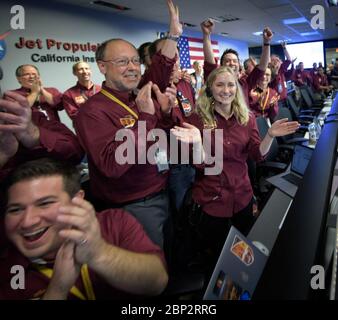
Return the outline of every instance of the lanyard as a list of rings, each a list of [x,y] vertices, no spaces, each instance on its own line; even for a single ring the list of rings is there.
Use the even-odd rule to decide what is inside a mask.
[[[70,290],[70,292],[77,297],[82,300],[96,300],[95,295],[92,284],[90,278],[87,264],[84,264],[81,268],[81,275],[83,283],[85,288],[86,293],[86,297],[77,287],[73,286]],[[37,270],[48,278],[51,279],[53,274],[53,270],[42,265],[34,265],[34,266]]]
[[[137,120],[138,120],[138,115],[129,107],[113,95],[109,93],[109,92],[104,89],[101,89],[101,93],[111,100],[115,102],[125,109],[127,111]]]
[[[263,105],[260,103],[260,105],[262,109],[262,113],[264,114],[264,111],[266,107],[269,97],[269,88],[268,88],[266,96],[266,98]]]

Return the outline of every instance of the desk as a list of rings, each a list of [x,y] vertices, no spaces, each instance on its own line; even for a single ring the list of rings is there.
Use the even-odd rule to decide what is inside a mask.
[[[287,195],[278,189],[275,189],[272,194],[251,230],[247,238],[252,241],[256,241],[260,242],[271,252],[278,235],[282,223],[292,203],[292,198]]]

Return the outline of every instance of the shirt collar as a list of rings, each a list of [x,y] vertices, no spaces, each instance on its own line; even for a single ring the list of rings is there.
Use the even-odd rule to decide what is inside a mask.
[[[31,89],[23,87],[19,88],[17,91],[25,92],[30,93],[31,91]]]
[[[76,85],[79,89],[87,91],[88,90],[92,90],[94,85],[95,85],[92,81],[92,85],[88,88],[84,86],[78,81]]]

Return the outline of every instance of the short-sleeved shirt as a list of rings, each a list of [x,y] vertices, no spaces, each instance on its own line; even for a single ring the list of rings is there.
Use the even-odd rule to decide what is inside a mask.
[[[59,114],[58,116],[58,111],[62,111],[63,110],[62,99],[62,94],[58,89],[54,88],[44,88],[45,90],[53,96],[53,104],[51,105],[47,102],[43,96],[41,95],[37,101],[33,104],[32,109],[44,112],[46,116],[49,120],[53,120],[60,121]],[[21,87],[21,88],[14,90],[13,91],[18,93],[26,97],[30,94],[31,90],[27,88]]]
[[[14,247],[9,247],[0,255],[0,299],[8,299],[23,300],[40,298],[44,293],[49,283],[49,278],[38,271],[35,266]],[[102,237],[110,244],[132,252],[141,253],[153,254],[159,257],[165,266],[165,261],[163,253],[159,247],[152,243],[152,242],[145,233],[141,225],[137,222],[135,218],[128,213],[120,209],[111,209],[98,213],[97,216],[101,230]],[[97,299],[125,299],[132,296],[132,295],[111,286],[107,283],[91,269],[89,269],[89,274],[96,298]],[[10,285],[11,280],[13,276],[10,272],[12,265],[21,265],[25,270],[25,290],[13,290]],[[85,295],[85,291],[82,279],[79,277],[76,282],[75,286]],[[70,293],[67,299],[77,299],[77,297]],[[46,267],[53,268],[52,263]]]
[[[76,116],[80,107],[92,96],[100,91],[101,87],[98,85],[94,84],[89,88],[86,87],[77,82],[78,83],[74,86],[65,91],[62,98],[63,105],[69,117],[73,120]]]
[[[240,125],[234,116],[231,117],[227,120],[216,112],[215,113],[217,129],[223,129],[221,136],[223,140],[218,143],[223,149],[223,162],[222,173],[215,175],[205,175],[205,165],[196,166],[196,179],[193,188],[193,198],[195,202],[202,206],[203,211],[211,216],[220,217],[231,217],[238,212],[247,206],[253,196],[253,192],[248,174],[248,168],[246,162],[249,157],[256,161],[263,160],[259,147],[261,142],[257,128],[255,116],[251,113],[247,125]],[[196,114],[190,119],[190,123],[202,130],[204,126],[199,116]],[[211,154],[215,156],[215,130],[211,130]],[[211,167],[215,165],[207,165]]]

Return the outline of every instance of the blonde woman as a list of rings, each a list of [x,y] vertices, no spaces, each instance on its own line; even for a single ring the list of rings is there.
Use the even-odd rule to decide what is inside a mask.
[[[197,102],[196,114],[189,120],[190,124],[184,122],[181,127],[173,127],[172,132],[180,141],[193,144],[195,151],[199,150],[201,159],[208,157],[207,148],[203,148],[201,134],[202,130],[211,130],[211,153],[214,154],[216,148],[223,148],[222,167],[221,173],[214,175],[204,175],[203,166],[197,165],[196,181],[193,186],[192,193],[193,208],[197,208],[194,213],[199,215],[198,233],[201,241],[207,251],[212,252],[213,256],[207,259],[215,262],[223,245],[231,225],[233,225],[246,235],[251,228],[255,220],[252,211],[252,205],[253,191],[250,183],[246,161],[249,157],[256,161],[260,161],[268,152],[274,137],[290,134],[296,131],[299,126],[298,122],[289,122],[285,119],[278,120],[270,127],[262,142],[257,129],[255,117],[249,110],[246,104],[239,84],[233,70],[228,67],[220,67],[210,74]],[[214,139],[216,129],[221,129],[222,137],[221,141]]]

